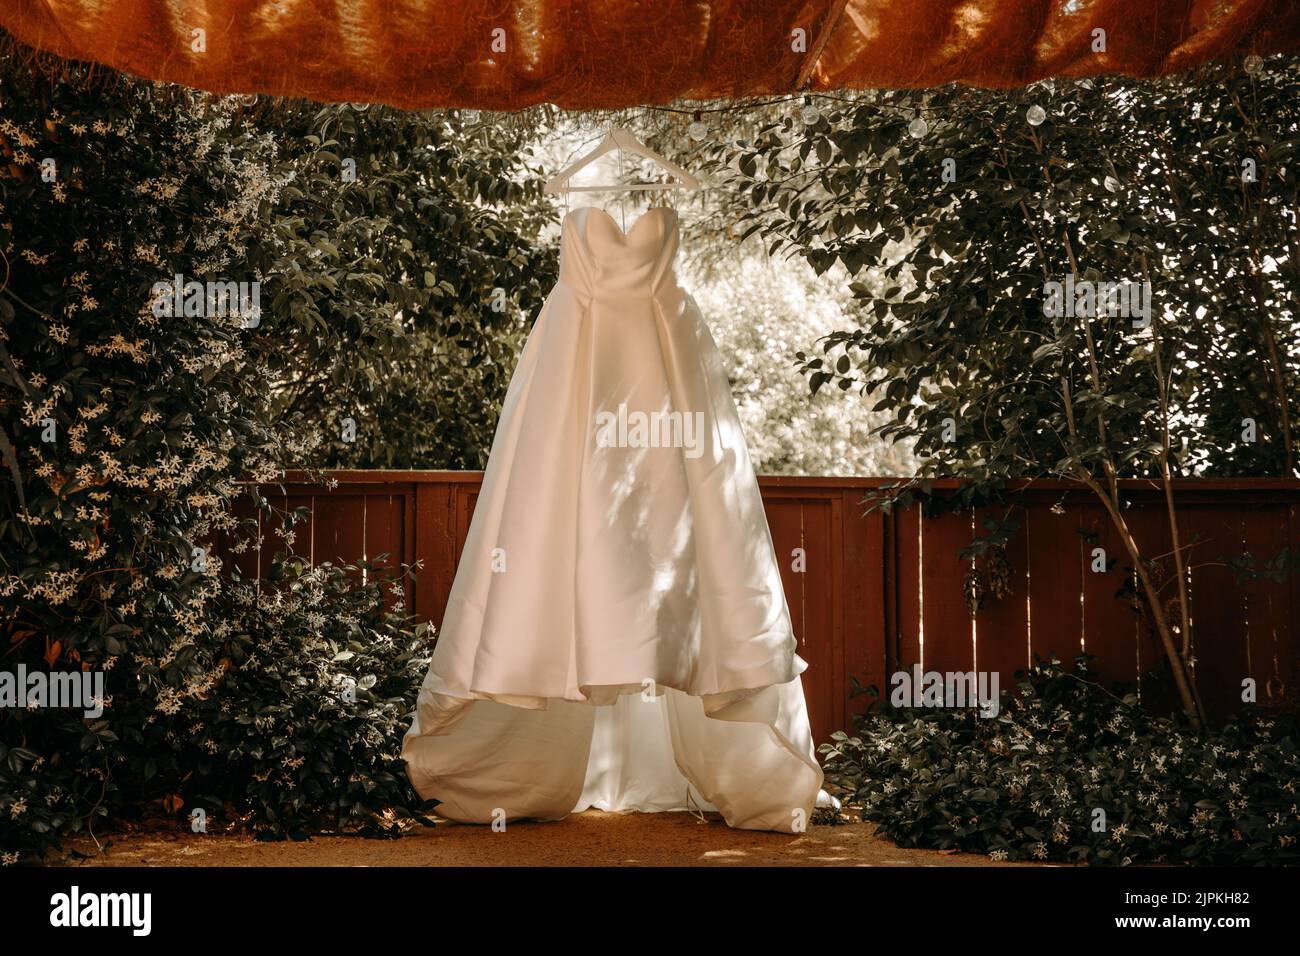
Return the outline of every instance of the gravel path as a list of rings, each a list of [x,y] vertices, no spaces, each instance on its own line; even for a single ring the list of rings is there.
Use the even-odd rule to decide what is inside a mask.
[[[302,842],[258,842],[245,835],[195,835],[188,832],[148,830],[115,833],[100,840],[109,844],[108,853],[69,865],[136,866],[638,866],[947,866],[978,867],[996,865],[983,856],[928,850],[903,849],[874,834],[871,825],[860,823],[813,827],[803,836],[729,829],[714,813],[705,822],[686,812],[616,814],[592,810],[556,822],[511,824],[500,834],[487,827],[441,823],[435,828],[420,828],[397,840],[325,836]],[[85,839],[72,844],[84,853],[94,853],[94,842]]]

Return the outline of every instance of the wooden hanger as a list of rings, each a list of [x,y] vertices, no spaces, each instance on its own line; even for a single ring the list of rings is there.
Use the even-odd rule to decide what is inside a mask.
[[[644,191],[680,188],[697,189],[703,185],[698,178],[647,147],[625,128],[615,127],[610,129],[597,147],[564,169],[545,184],[545,193],[556,193],[573,191],[592,192],[627,190]],[[568,181],[578,172],[607,153],[617,149],[621,149],[651,160],[676,178],[676,182],[569,186]]]

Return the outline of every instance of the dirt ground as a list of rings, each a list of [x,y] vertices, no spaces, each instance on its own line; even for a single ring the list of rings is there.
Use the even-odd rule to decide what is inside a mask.
[[[613,814],[592,810],[555,822],[510,824],[505,832],[494,832],[488,827],[441,822],[434,828],[420,828],[396,840],[379,840],[350,837],[317,837],[305,842],[259,842],[245,835],[197,835],[180,831],[143,830],[114,833],[99,838],[108,845],[107,854],[97,854],[95,843],[85,838],[72,845],[90,858],[66,861],[73,866],[566,866],[881,866],[979,867],[997,865],[984,856],[929,850],[903,849],[875,835],[870,824],[815,825],[802,835],[733,830],[712,813],[704,822],[688,812]]]

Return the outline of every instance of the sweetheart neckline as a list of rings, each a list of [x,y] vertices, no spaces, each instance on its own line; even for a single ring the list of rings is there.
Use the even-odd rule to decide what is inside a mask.
[[[625,242],[629,239],[640,223],[652,213],[660,210],[671,213],[676,217],[676,210],[669,206],[657,206],[648,208],[645,212],[638,216],[629,229],[624,230],[609,212],[601,207],[593,206],[581,206],[570,210],[565,217],[567,219],[582,211],[594,211],[603,215],[619,234]]]

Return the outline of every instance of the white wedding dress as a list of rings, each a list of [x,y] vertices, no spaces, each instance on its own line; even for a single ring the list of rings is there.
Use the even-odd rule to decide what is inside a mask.
[[[402,751],[412,783],[421,796],[442,801],[435,812],[454,821],[551,820],[591,807],[612,811],[717,810],[731,827],[800,833],[815,805],[830,805],[814,750],[800,678],[803,672],[760,494],[719,353],[693,299],[679,287],[673,267],[680,239],[674,209],[648,210],[626,235],[605,211],[586,206],[567,213],[562,224],[559,280],[545,302],[510,383],[443,623]]]

